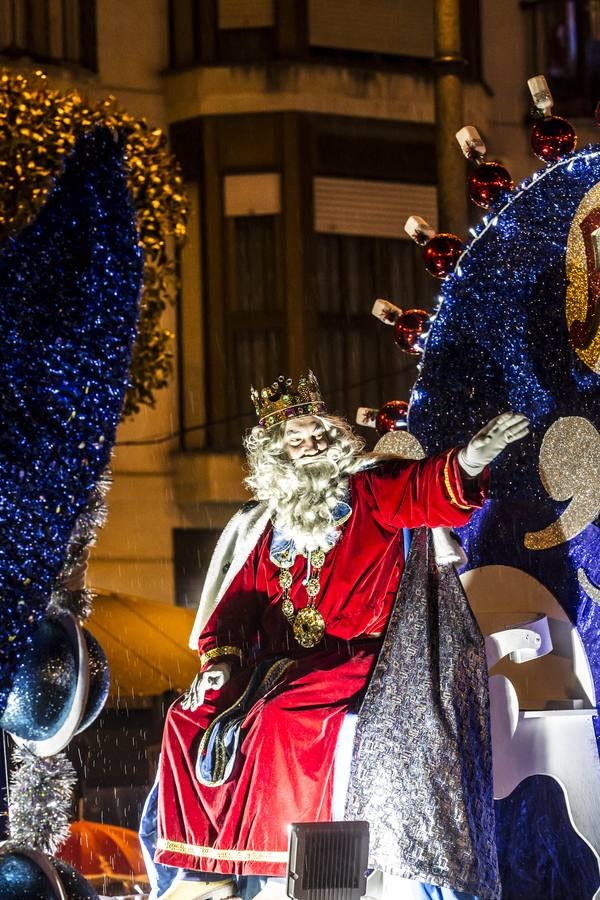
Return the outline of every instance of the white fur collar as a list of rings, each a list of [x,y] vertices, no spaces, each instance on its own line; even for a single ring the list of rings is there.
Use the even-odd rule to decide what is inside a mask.
[[[189,646],[193,649],[197,649],[198,639],[204,627],[227,589],[246,561],[269,522],[270,514],[267,504],[259,503],[251,507],[247,506],[238,511],[225,527],[216,545],[204,583],[194,624],[189,640]]]

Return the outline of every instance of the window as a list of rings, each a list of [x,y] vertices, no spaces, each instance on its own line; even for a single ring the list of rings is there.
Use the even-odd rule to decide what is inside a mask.
[[[219,0],[214,5],[204,0],[169,0],[171,66],[175,69],[220,62],[244,62],[272,58],[275,50],[275,0]]]
[[[420,214],[436,226],[436,193],[432,129],[425,127],[309,117],[294,113],[203,118],[201,133],[202,152],[197,154],[201,244],[201,301],[202,323],[183,344],[181,394],[185,425],[206,422],[205,441],[185,442],[184,448],[226,452],[240,449],[242,431],[256,423],[248,392],[249,385],[262,386],[283,372],[295,377],[313,367],[332,407],[352,419],[358,405],[378,405],[388,399],[407,397],[415,375],[413,361],[394,348],[392,331],[371,317],[372,302],[382,296],[402,307],[428,306],[439,285],[423,270],[419,249],[404,235],[404,222],[410,214]],[[197,135],[182,128],[175,136],[174,149],[190,146]],[[199,378],[205,402],[189,403],[190,389],[197,398]],[[186,308],[198,303],[191,283],[185,299]]]
[[[256,424],[254,414],[250,412],[248,393],[250,384],[260,380],[265,383],[282,370],[285,341],[283,329],[283,265],[280,249],[281,207],[279,173],[264,173],[253,175],[231,175],[224,178],[224,234],[225,290],[227,359],[230,367],[227,377],[227,413],[235,419],[226,425],[227,436],[226,444],[239,447],[241,433]]]
[[[382,297],[403,308],[418,307],[430,308],[435,285],[424,270],[417,246],[408,240],[349,235],[319,234],[317,238],[317,288],[319,319],[319,373],[331,410],[340,412],[353,422],[358,406],[378,407],[384,402],[394,399],[407,400],[415,377],[414,360],[395,347],[391,328],[381,325],[369,313],[375,298]]]
[[[257,28],[268,28],[275,26],[275,17],[274,0],[218,0],[218,27],[222,30]]]
[[[379,65],[385,61],[393,67],[400,58],[415,66],[419,61],[427,67],[434,54],[433,12],[434,6],[433,0],[422,0],[416,3],[409,0],[308,0],[308,32],[312,55],[339,60],[342,64],[354,57],[359,64]],[[460,0],[462,51],[467,63],[467,76],[478,79],[481,74],[481,32],[479,0]]]
[[[173,529],[173,540],[175,580],[175,601],[177,605],[196,609],[209,565],[220,531],[219,530],[190,528],[191,529]]]
[[[229,359],[233,369],[228,378],[228,408],[232,416],[238,417],[228,428],[230,445],[239,444],[241,433],[256,424],[254,414],[248,414],[249,407],[248,394],[250,384],[259,381],[264,384],[282,370],[284,339],[280,284],[281,266],[277,245],[278,215],[237,217],[229,219],[226,226],[226,245],[228,256],[227,274],[228,280],[227,290]]]
[[[196,0],[170,0],[169,7],[170,40],[171,54],[171,66],[176,69],[192,66],[200,61],[200,12]]]
[[[407,399],[415,377],[414,360],[395,348],[391,328],[380,325],[370,314],[372,304],[379,296],[402,308],[430,308],[437,285],[424,269],[417,246],[406,237],[402,226],[411,213],[422,214],[434,227],[436,220],[436,192],[433,186],[339,178],[318,178],[314,181],[319,349],[319,367],[330,408],[341,412],[353,422],[358,406],[377,407],[387,400]]]
[[[175,69],[198,65],[231,64],[247,62],[264,62],[275,59],[319,59],[336,64],[376,68],[430,71],[433,52],[433,0],[347,0],[220,0],[169,0],[170,20],[171,66]],[[468,77],[479,78],[481,65],[480,0],[461,0],[462,41]]]
[[[5,0],[0,6],[0,53],[11,56],[26,56],[35,60],[59,63],[72,63],[92,70],[96,70],[96,13],[95,0]]]
[[[396,0],[329,0],[325,3],[320,0],[308,0],[310,46],[370,53],[432,58],[433,54],[433,0],[423,0],[419,3],[406,2],[400,3]]]
[[[575,0],[524,0],[522,5],[529,18],[532,71],[545,74],[560,111],[568,115],[591,115],[600,94],[600,0],[589,0],[585,3]]]

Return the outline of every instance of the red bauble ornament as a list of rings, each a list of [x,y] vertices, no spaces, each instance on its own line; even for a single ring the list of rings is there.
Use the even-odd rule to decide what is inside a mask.
[[[513,190],[514,182],[508,170],[498,162],[482,162],[469,174],[468,181],[469,194],[473,202],[484,209],[487,209],[499,199],[503,192]]]
[[[425,267],[430,274],[439,278],[444,278],[453,271],[463,250],[463,244],[456,235],[447,233],[440,233],[433,236],[423,248],[423,258]]]
[[[552,163],[557,161],[573,151],[577,144],[577,135],[572,125],[564,118],[551,115],[536,121],[532,129],[531,144],[534,154],[543,161]]]
[[[408,411],[408,402],[399,400],[393,400],[384,404],[380,409],[377,414],[375,423],[377,431],[381,435],[394,431],[402,430],[406,427]]]
[[[411,309],[404,312],[399,316],[394,324],[394,338],[396,343],[403,351],[412,355],[419,355],[420,351],[417,346],[417,342],[424,329],[429,317],[428,311],[420,309]]]

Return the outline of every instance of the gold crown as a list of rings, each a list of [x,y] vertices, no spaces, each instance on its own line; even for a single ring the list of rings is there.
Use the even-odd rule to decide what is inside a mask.
[[[318,415],[325,412],[325,404],[321,395],[317,380],[310,369],[306,376],[301,376],[295,386],[292,378],[281,375],[269,386],[257,390],[251,386],[251,398],[258,416],[260,426],[267,428],[291,418],[309,415]]]

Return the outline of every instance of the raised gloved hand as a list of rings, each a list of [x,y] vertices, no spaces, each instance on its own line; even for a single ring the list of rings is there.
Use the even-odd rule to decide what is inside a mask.
[[[213,665],[203,672],[197,674],[192,684],[185,694],[181,702],[181,707],[187,710],[194,711],[204,703],[205,692],[209,690],[220,690],[226,682],[230,679],[231,671],[231,663],[221,662]]]
[[[494,418],[477,433],[469,442],[466,447],[459,450],[458,461],[461,469],[470,477],[475,477],[492,461],[503,451],[508,444],[521,439],[529,433],[529,422],[525,416],[519,413],[505,412]]]

